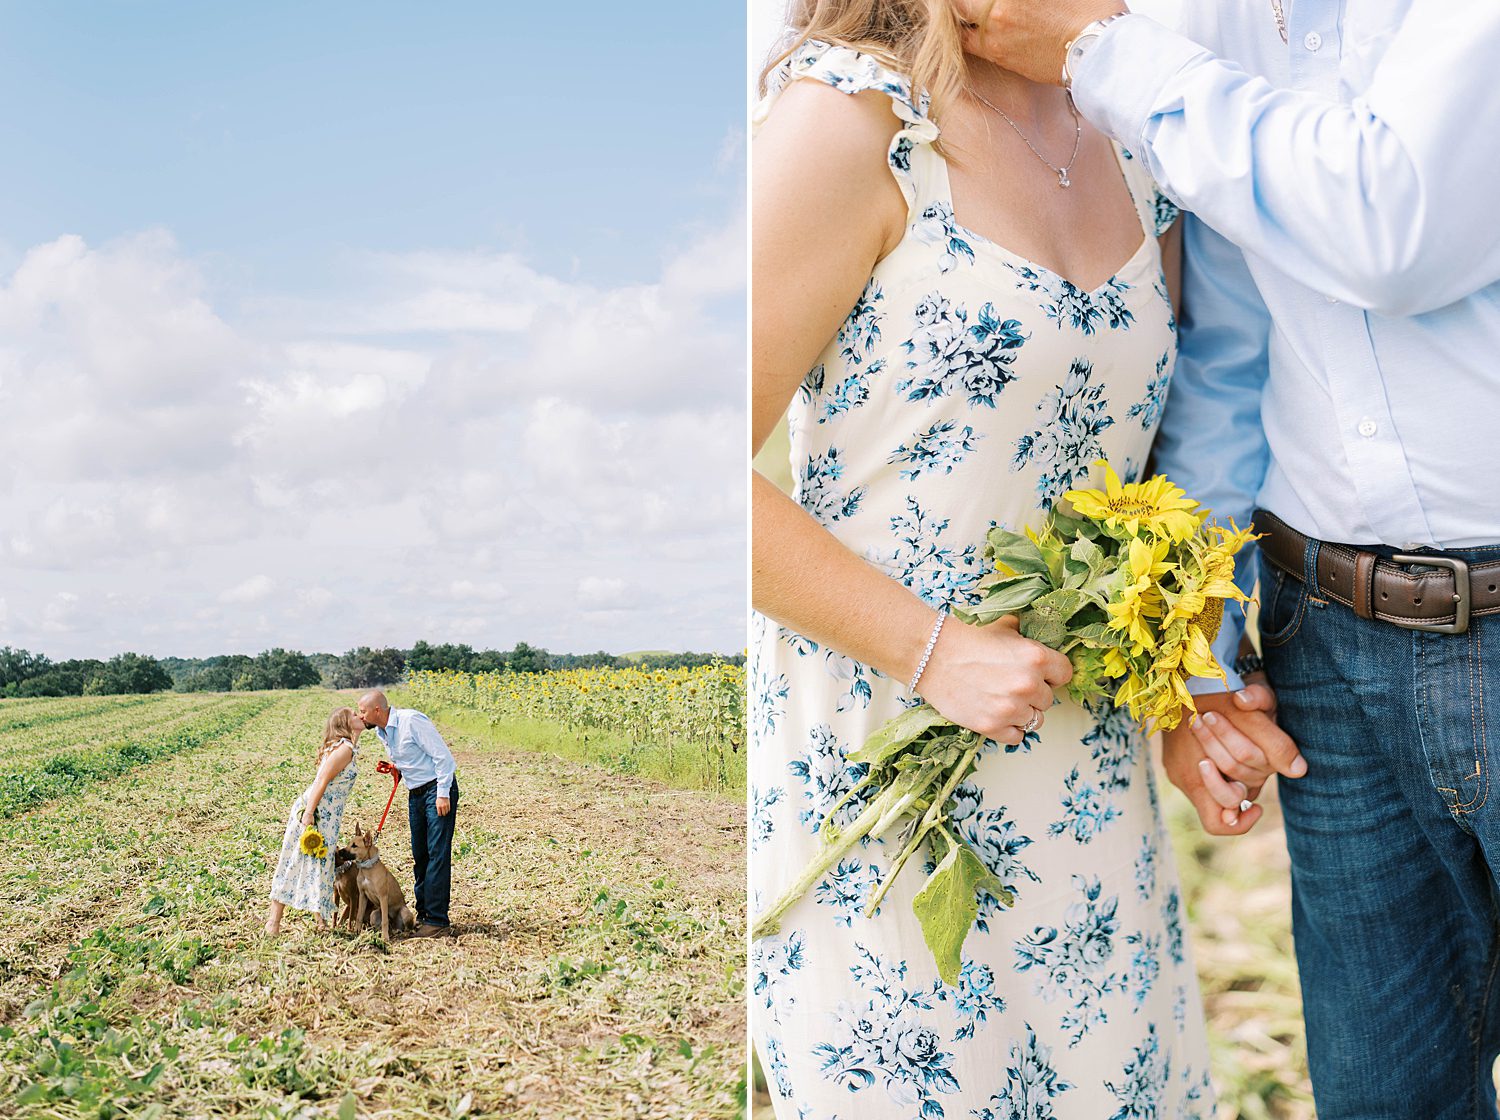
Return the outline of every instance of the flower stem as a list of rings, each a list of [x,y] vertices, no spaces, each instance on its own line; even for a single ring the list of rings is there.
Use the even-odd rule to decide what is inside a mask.
[[[866,835],[878,836],[908,810],[930,783],[934,768],[931,764],[925,764],[895,778],[885,790],[868,804],[848,829],[843,831],[805,866],[795,882],[781,894],[771,908],[756,918],[752,924],[751,939],[756,940],[777,933],[782,916],[810,890]]]

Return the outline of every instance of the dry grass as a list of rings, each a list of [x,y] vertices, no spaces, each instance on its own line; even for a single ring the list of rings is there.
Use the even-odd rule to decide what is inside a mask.
[[[381,942],[377,935],[319,934],[307,915],[289,913],[280,940],[260,935],[269,880],[288,806],[311,775],[309,753],[334,696],[296,692],[217,741],[0,824],[0,1089],[13,1096],[5,1115],[72,1120],[86,1116],[177,1117],[704,1117],[737,1115],[743,1032],[743,807],[729,800],[678,790],[449,732],[461,773],[452,940]],[[377,820],[390,788],[373,770],[379,743],[367,739],[363,771],[344,826]],[[380,847],[408,892],[411,865],[400,793]]]

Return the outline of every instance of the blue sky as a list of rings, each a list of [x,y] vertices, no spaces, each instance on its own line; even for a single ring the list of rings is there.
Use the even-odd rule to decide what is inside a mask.
[[[739,115],[744,20],[734,5],[498,3],[194,3],[81,3],[8,5],[0,41],[0,149],[6,153],[0,184],[0,223],[13,250],[68,230],[92,242],[157,224],[170,227],[188,252],[223,255],[256,282],[289,282],[342,245],[400,250],[486,246],[516,249],[599,280],[620,280],[651,272],[661,251],[662,231],[714,217],[739,190],[738,174],[714,174]]]
[[[506,647],[521,639],[559,650],[742,647],[744,592],[744,12],[732,5],[78,3],[7,5],[0,38],[0,444],[0,641],[66,657],[133,651],[180,655],[451,640]]]

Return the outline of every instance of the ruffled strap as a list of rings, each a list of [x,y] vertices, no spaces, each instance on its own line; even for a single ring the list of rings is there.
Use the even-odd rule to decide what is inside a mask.
[[[927,95],[913,96],[910,79],[886,66],[875,57],[849,47],[810,39],[799,47],[768,79],[768,92],[752,113],[752,128],[757,128],[768,116],[775,101],[791,82],[803,78],[818,80],[849,95],[876,89],[890,97],[893,112],[904,126],[892,137],[888,152],[888,162],[913,215],[921,206],[929,179],[923,167],[940,130],[927,114]]]
[[[1117,150],[1128,187],[1134,201],[1144,229],[1150,236],[1159,237],[1168,230],[1181,214],[1176,204],[1165,195],[1141,160],[1136,159],[1131,152],[1116,143]]]

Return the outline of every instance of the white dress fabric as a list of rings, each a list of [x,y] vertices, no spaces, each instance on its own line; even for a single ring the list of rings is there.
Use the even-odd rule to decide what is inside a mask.
[[[1201,1001],[1184,939],[1179,889],[1143,737],[1125,714],[1060,700],[1018,749],[991,743],[955,798],[957,827],[1017,898],[1009,911],[987,899],[967,940],[958,986],[941,983],[910,904],[925,874],[914,860],[872,918],[861,908],[891,852],[870,840],[820,882],[751,953],[753,1034],[780,1120],[1186,1120],[1214,1113]],[[902,123],[888,158],[910,208],[907,235],[876,267],[864,293],[803,384],[789,412],[796,500],[843,542],[933,605],[972,603],[988,528],[1038,526],[1054,500],[1075,485],[1103,485],[1093,461],[1106,457],[1128,480],[1145,465],[1175,358],[1175,326],[1156,239],[1177,213],[1126,151],[1116,152],[1142,224],[1142,245],[1110,280],[1089,293],[956,223],[945,161],[931,145],[939,133],[903,77],[850,49],[810,42],[788,61],[755,118],[761,122],[788,81],[808,77],[847,92],[884,90]],[[911,700],[902,683],[755,615],[751,651],[751,910],[765,910],[818,848],[821,818],[864,773],[844,757]],[[840,812],[852,820],[864,803],[856,799]]]
[[[311,788],[304,790],[291,808],[271,889],[271,898],[297,909],[320,914],[331,921],[334,911],[334,855],[343,814],[357,777],[358,745],[348,740],[340,741],[349,744],[354,755],[347,766],[330,781],[315,811],[314,824],[326,841],[328,852],[322,860],[300,851],[300,841],[304,830],[302,822]]]

